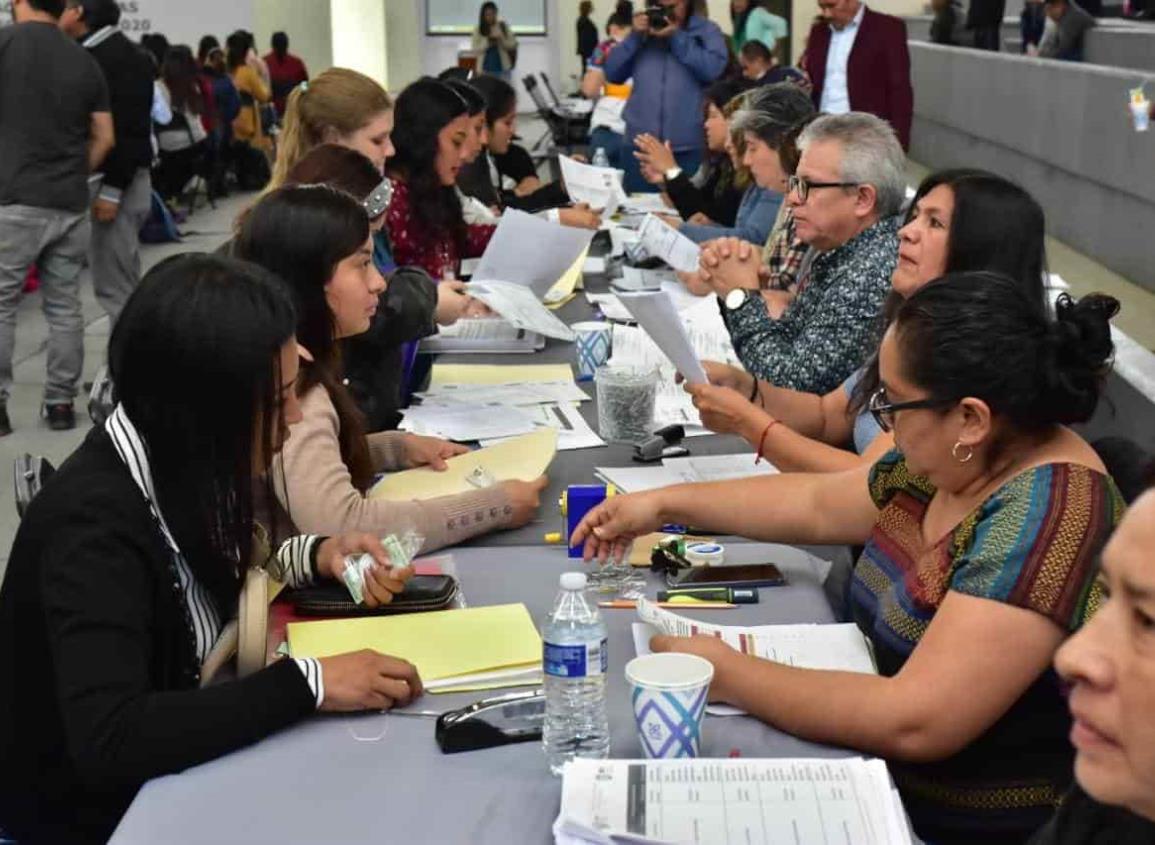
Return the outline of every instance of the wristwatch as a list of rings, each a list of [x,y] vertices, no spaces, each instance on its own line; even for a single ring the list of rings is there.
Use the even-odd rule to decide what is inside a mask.
[[[672,181],[682,174],[682,168],[676,165],[664,172],[664,180],[668,182]]]
[[[724,303],[727,309],[731,311],[735,311],[741,308],[746,302],[750,292],[744,288],[734,288],[725,296]]]

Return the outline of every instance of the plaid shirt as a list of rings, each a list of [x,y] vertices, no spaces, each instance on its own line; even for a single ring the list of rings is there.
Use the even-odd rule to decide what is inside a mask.
[[[788,291],[794,288],[800,281],[799,277],[809,246],[799,240],[796,235],[793,214],[789,202],[783,202],[779,215],[763,250],[763,262],[769,269],[770,275],[761,285],[762,289]],[[801,286],[794,292],[801,293]]]

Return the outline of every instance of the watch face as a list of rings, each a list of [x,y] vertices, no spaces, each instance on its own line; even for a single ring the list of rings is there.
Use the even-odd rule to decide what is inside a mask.
[[[745,303],[747,296],[747,291],[741,288],[737,288],[730,291],[725,298],[725,304],[729,310],[735,310],[739,308]]]

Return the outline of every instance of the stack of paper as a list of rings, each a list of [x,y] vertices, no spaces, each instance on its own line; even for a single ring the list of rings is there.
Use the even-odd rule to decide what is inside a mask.
[[[567,156],[559,156],[562,177],[568,194],[572,201],[586,204],[592,209],[601,210],[603,218],[608,218],[616,212],[619,205],[627,198],[622,185],[623,171],[584,163]]]
[[[452,385],[496,385],[517,383],[564,382],[573,382],[573,372],[570,364],[487,365],[467,364],[447,364],[439,363],[434,365],[431,375],[431,386]]]
[[[586,293],[587,301],[598,308],[606,319],[619,322],[632,322],[634,317],[615,293]],[[657,288],[669,296],[678,312],[683,312],[694,306],[700,305],[704,298],[690,293],[679,281],[661,281]]]
[[[370,498],[397,501],[422,500],[476,490],[480,481],[534,480],[544,473],[553,459],[557,446],[557,432],[552,429],[540,429],[495,446],[478,450],[448,459],[448,469],[440,472],[424,467],[389,474],[374,486],[368,494]]]
[[[407,408],[399,428],[404,431],[461,442],[468,442],[496,438],[505,438],[532,432],[537,427],[529,414],[515,407],[506,406],[499,403],[469,403],[455,402],[446,404],[436,403],[425,403]]]
[[[522,603],[434,612],[295,623],[286,626],[291,656],[318,658],[367,649],[407,660],[415,665],[428,693],[459,692],[541,683],[541,641],[527,609]]]
[[[638,655],[650,653],[649,642],[657,634],[685,637],[701,635],[718,637],[742,653],[801,668],[831,670],[877,674],[869,643],[855,624],[805,624],[750,626],[726,626],[700,622],[675,614],[644,598],[638,600],[638,615],[641,622],[632,624],[635,647]],[[743,711],[727,705],[709,705],[708,712],[717,715],[740,715]]]
[[[726,481],[754,476],[775,474],[778,469],[766,462],[755,463],[753,454],[738,454],[665,459],[661,466],[596,467],[595,471],[599,477],[624,492],[632,493],[669,486],[676,484],[715,481]]]
[[[589,425],[582,415],[578,406],[571,403],[559,403],[555,404],[538,404],[515,409],[528,416],[535,428],[555,430],[558,438],[557,445],[558,451],[567,451],[604,446],[605,442]],[[481,446],[487,446],[506,441],[505,438],[496,438],[482,439]]]
[[[529,288],[539,300],[574,266],[580,256],[587,251],[594,233],[587,230],[561,226],[515,209],[508,209],[502,216],[500,222],[472,276],[472,281],[513,283]],[[577,270],[580,275],[581,264],[577,262]]]
[[[701,843],[705,845],[746,845],[752,843],[807,845],[850,843],[857,845],[907,845],[912,841],[902,805],[883,761],[855,757],[843,759],[711,759],[650,761],[630,760],[575,760],[564,767],[561,809],[553,829],[557,845],[636,843]]]
[[[646,217],[638,231],[641,244],[647,256],[661,259],[673,269],[685,272],[694,272],[698,270],[701,250],[698,245],[659,218],[651,214]]]
[[[421,351],[431,353],[456,353],[469,354],[492,353],[530,353],[545,348],[545,337],[541,334],[516,327],[504,319],[463,319],[450,326],[444,327],[437,334],[421,340]]]
[[[661,195],[656,193],[640,193],[628,196],[620,207],[623,212],[637,214],[658,213],[677,216],[678,211],[665,203]]]
[[[587,402],[590,398],[574,381],[558,381],[554,382],[515,382],[491,385],[455,384],[434,384],[426,391],[417,395],[427,404],[439,404],[443,405],[493,403],[512,407],[543,404]]]

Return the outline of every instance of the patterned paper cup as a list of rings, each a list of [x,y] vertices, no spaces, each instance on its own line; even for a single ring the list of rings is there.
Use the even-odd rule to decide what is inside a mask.
[[[591,380],[599,367],[609,360],[611,350],[612,326],[605,322],[588,321],[575,324],[571,327],[576,335],[575,346],[576,364],[578,380]]]
[[[631,686],[632,703],[640,740],[646,759],[695,758],[699,756],[702,722],[714,669],[709,661],[695,655],[671,653],[638,656],[625,666],[625,675]]]

